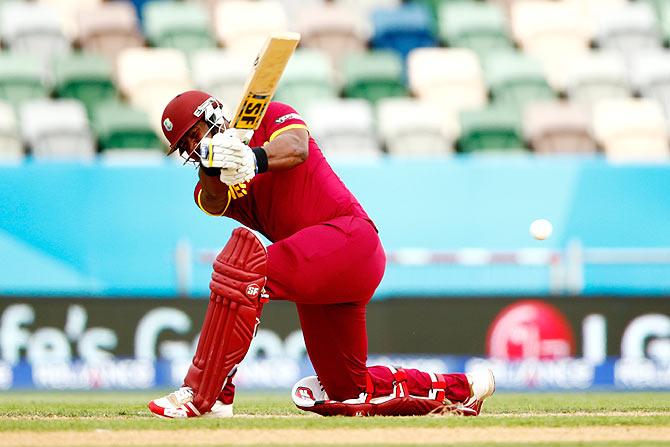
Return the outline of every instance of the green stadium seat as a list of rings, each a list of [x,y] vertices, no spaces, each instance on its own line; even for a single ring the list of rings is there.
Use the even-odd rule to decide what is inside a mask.
[[[510,105],[519,108],[523,107],[526,103],[537,100],[556,98],[556,94],[549,85],[546,79],[540,62],[521,53],[509,52],[496,52],[484,57],[484,72],[494,103]]]
[[[401,58],[393,51],[375,51],[370,53],[351,54],[345,57],[342,63],[342,69],[344,76],[344,96],[355,98],[363,98],[375,103],[381,98],[403,96],[407,96],[407,89],[403,81],[403,66]]]
[[[39,57],[24,53],[1,52],[0,55],[0,100],[4,100],[9,102],[16,107],[27,100],[48,97],[49,93],[49,89],[44,81],[44,66]]]
[[[117,91],[112,81],[112,65],[106,58],[101,55],[90,53],[73,53],[56,58],[54,62],[54,90],[59,97],[79,99],[85,106],[90,116],[95,105],[102,101],[117,97]]]
[[[666,1],[656,1],[656,9],[664,42],[666,43],[670,43],[670,3]]]
[[[512,49],[513,45],[507,31],[506,18],[502,9],[495,4],[467,2],[445,2],[441,4],[439,11],[438,31],[441,40],[449,46],[454,47],[463,47],[471,49],[481,55],[492,50],[501,49]]]
[[[466,153],[478,151],[505,150],[511,150],[524,148],[521,116],[517,109],[503,106],[491,106],[485,109],[464,111],[460,114],[461,133],[458,145],[459,150]]]
[[[322,51],[311,49],[298,49],[288,63],[276,92],[275,100],[290,104],[299,111],[305,110],[311,103],[327,99],[337,98],[338,90],[334,81],[334,68],[331,59]]]
[[[163,146],[152,127],[147,114],[141,110],[117,101],[108,101],[95,108],[93,114],[93,128],[97,136],[101,150],[112,149],[138,149],[161,150]]]
[[[214,35],[210,31],[212,27],[205,7],[195,3],[185,3],[169,1],[146,2],[143,9],[143,19],[144,32],[150,45],[158,47],[170,47],[189,52],[204,48],[211,48],[216,46]]]
[[[439,15],[439,11],[443,4],[453,4],[457,3],[468,2],[472,0],[412,0],[407,3],[411,3],[423,5],[427,8],[435,23],[437,22]]]

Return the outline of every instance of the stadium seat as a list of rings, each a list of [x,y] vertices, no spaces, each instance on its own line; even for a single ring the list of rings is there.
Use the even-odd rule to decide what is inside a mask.
[[[115,101],[109,101],[99,105],[94,109],[93,118],[93,128],[97,136],[101,150],[105,151],[117,149],[130,150],[139,150],[154,149],[160,151],[163,146],[153,129],[148,116],[144,111],[121,102]]]
[[[596,139],[602,147],[608,159],[617,162],[667,162],[670,158],[670,149],[668,145],[668,133],[666,121],[660,104],[654,100],[646,98],[642,99],[617,98],[615,99],[603,99],[595,103],[593,110],[593,126]]]
[[[59,97],[79,99],[85,106],[90,116],[93,106],[102,101],[117,97],[117,91],[112,81],[113,68],[110,62],[102,56],[94,53],[73,53],[55,58],[53,72],[55,91]]]
[[[0,100],[4,100],[9,102],[16,106],[27,100],[45,97],[49,96],[49,89],[45,83],[46,73],[46,69],[45,65],[39,57],[23,53],[21,54],[10,52],[0,52]]]
[[[288,63],[281,79],[275,96],[276,100],[290,104],[299,111],[303,111],[310,103],[337,97],[338,89],[334,80],[334,68],[331,60],[325,53],[311,49],[298,49]]]
[[[371,24],[358,11],[349,9],[334,3],[327,3],[321,5],[302,9],[295,17],[296,28],[301,34],[301,45],[306,48],[313,48],[321,50],[330,56],[334,64],[338,67],[342,58],[349,53],[358,53],[366,51],[371,31]]]
[[[511,49],[513,45],[508,36],[506,17],[499,6],[489,3],[478,3],[468,1],[464,2],[445,2],[441,4],[439,11],[439,34],[442,41],[451,47],[460,47],[472,49],[480,55],[498,49]]]
[[[486,78],[494,102],[510,105],[521,109],[527,102],[553,98],[557,96],[547,82],[541,63],[537,60],[525,54],[513,52],[496,52],[483,58]]]
[[[372,47],[378,49],[390,49],[395,51],[404,59],[412,49],[422,47],[433,47],[437,45],[432,18],[424,5],[406,4],[395,8],[384,8],[376,9],[370,14],[373,26],[373,34],[371,38]]]
[[[160,119],[164,107],[176,94],[192,88],[188,64],[184,53],[177,49],[161,48],[130,48],[122,51],[117,58],[116,77],[120,91],[129,99],[132,104],[146,111],[157,130],[160,129]]]
[[[631,65],[630,73],[632,86],[642,96],[651,98],[659,101],[665,111],[666,117],[670,122],[670,52],[667,50],[655,50],[651,51],[641,52],[630,59]]]
[[[467,153],[481,151],[516,150],[524,148],[521,119],[517,109],[503,106],[490,106],[486,109],[465,111],[460,113],[460,122],[461,132],[458,144],[459,151]]]
[[[478,58],[472,50],[466,49],[434,48],[418,48],[411,51],[407,59],[408,81],[410,88],[414,95],[420,99],[439,102],[445,107],[457,111],[464,109],[481,107],[486,103],[487,99],[482,70]]]
[[[385,8],[394,8],[399,6],[402,2],[402,0],[335,0],[335,3],[359,14],[364,17],[368,17],[374,9]],[[303,0],[293,0],[296,1],[305,1]],[[323,0],[319,0],[319,2],[323,2]]]
[[[115,61],[116,57],[123,49],[141,46],[145,43],[140,31],[138,19],[134,7],[129,2],[121,1],[103,3],[95,7],[84,8],[78,11],[77,18],[80,44],[83,50],[102,54],[111,61]]]
[[[378,133],[388,153],[395,155],[417,156],[426,155],[446,155],[453,152],[455,143],[458,137],[459,125],[455,116],[437,103],[421,101],[414,98],[387,98],[380,100],[377,104],[377,123]]]
[[[268,33],[276,31],[285,31],[289,29],[288,16],[281,2],[274,0],[245,1],[241,0],[228,0],[219,2],[216,7],[214,24],[217,38],[220,44],[227,48],[258,52],[267,38]]]
[[[53,8],[57,13],[65,35],[71,41],[77,40],[79,34],[77,19],[77,14],[80,9],[93,8],[99,6],[103,0],[38,0],[38,3],[46,4]]]
[[[557,54],[569,54],[586,52],[589,48],[590,38],[588,26],[577,4],[566,1],[535,0],[537,1],[519,1],[512,4],[511,17],[512,35],[523,51],[539,59],[553,57]]]
[[[361,99],[334,99],[326,101],[320,101],[309,106],[303,116],[313,136],[326,156],[345,157],[360,159],[360,157],[375,157],[381,155],[380,144],[376,136],[373,111],[369,102]]]
[[[32,153],[36,158],[57,160],[64,159],[91,159],[95,154],[95,143],[92,137],[85,108],[80,101],[69,99],[59,99],[55,100],[36,100],[27,102],[20,107],[20,120],[23,137],[27,141]]]
[[[64,35],[56,10],[47,5],[34,3],[20,2],[6,2],[1,4],[0,15],[0,35],[6,47],[12,51],[26,52],[41,57],[47,62],[55,55],[71,51],[70,43]]]
[[[9,103],[0,101],[0,164],[8,162],[14,162],[24,159],[24,154],[22,140],[19,132],[16,118],[13,106]]]
[[[566,81],[566,94],[572,100],[590,104],[599,99],[630,96],[627,68],[623,58],[619,53],[611,52],[597,52],[589,53],[580,58],[576,59],[569,69]]]
[[[211,31],[212,27],[204,5],[193,3],[182,3],[174,1],[160,1],[146,3],[143,8],[143,23],[144,33],[151,46],[176,48],[189,53],[199,49],[215,47],[216,42]]]
[[[355,98],[362,98],[374,102],[385,97],[405,96],[408,92],[403,80],[403,66],[402,61],[396,53],[389,51],[376,51],[362,54],[351,54],[345,57],[342,64],[342,71],[344,78],[344,86],[343,91],[345,96]]]
[[[574,153],[585,154],[597,152],[597,145],[591,133],[591,118],[589,109],[584,106],[566,101],[548,101],[546,102],[536,102],[529,105],[524,109],[523,115],[524,135],[533,150],[538,153]]]
[[[598,27],[602,17],[610,11],[625,7],[629,2],[629,0],[566,0],[575,6],[581,13],[583,21],[587,28],[589,35],[593,38]]]
[[[627,57],[645,48],[657,48],[661,46],[662,39],[657,18],[651,6],[647,3],[638,2],[628,4],[621,8],[611,9],[603,13],[596,30],[595,41],[603,49],[620,51]]]
[[[666,44],[670,43],[670,4],[666,1],[659,1],[657,0],[654,4],[656,8],[657,16],[659,20],[663,39]]]
[[[255,57],[254,53],[237,51],[225,49],[206,49],[195,52],[191,60],[191,69],[193,80],[197,88],[210,94],[222,102],[226,112],[232,112],[241,98],[242,91],[253,64]]]

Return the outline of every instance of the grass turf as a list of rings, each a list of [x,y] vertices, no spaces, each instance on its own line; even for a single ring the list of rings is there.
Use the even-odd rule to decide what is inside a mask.
[[[521,394],[500,392],[486,402],[483,414],[477,418],[443,417],[363,418],[323,418],[299,411],[293,406],[287,393],[239,393],[235,406],[236,414],[250,416],[219,420],[205,419],[164,421],[151,416],[146,407],[146,402],[162,393],[108,392],[23,392],[7,392],[0,395],[0,431],[33,431],[76,430],[83,431],[99,429],[120,430],[227,429],[281,429],[286,428],[301,429],[409,427],[518,427],[663,426],[670,427],[670,393],[541,393]]]

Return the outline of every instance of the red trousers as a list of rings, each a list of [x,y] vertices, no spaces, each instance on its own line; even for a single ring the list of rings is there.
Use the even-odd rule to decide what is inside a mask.
[[[366,306],[383,277],[386,259],[384,251],[376,231],[370,223],[360,217],[338,217],[324,223],[306,228],[268,247],[268,280],[266,288],[271,298],[295,301],[308,354],[321,383],[331,399],[340,401],[358,397],[366,388],[366,375],[372,379],[375,396],[388,395],[393,387],[393,376],[386,367],[367,367]],[[470,388],[464,374],[444,374],[447,385],[446,397],[452,401],[465,401],[470,395]],[[410,395],[426,396],[431,388],[431,379],[428,373],[406,368]]]

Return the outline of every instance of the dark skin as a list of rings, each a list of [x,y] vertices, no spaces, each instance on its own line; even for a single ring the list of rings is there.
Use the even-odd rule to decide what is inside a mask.
[[[290,169],[304,162],[308,156],[308,149],[309,133],[304,129],[288,129],[263,146],[268,156],[268,171],[280,171]],[[201,203],[210,214],[221,214],[228,204],[228,185],[221,182],[218,176],[209,176],[205,174],[204,169],[201,165],[199,171],[199,178],[202,186]],[[199,143],[207,134],[209,126],[205,121],[199,121],[188,131],[184,135],[180,141],[179,147],[183,149],[182,154],[189,154],[189,160],[200,162],[196,149]]]

